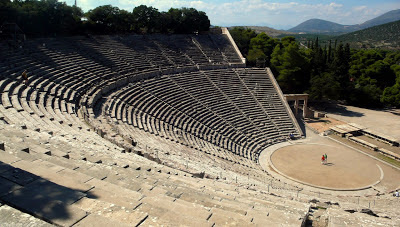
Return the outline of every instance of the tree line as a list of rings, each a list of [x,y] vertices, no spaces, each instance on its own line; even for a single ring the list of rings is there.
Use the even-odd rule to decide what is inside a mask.
[[[85,12],[80,8],[76,6],[69,6],[64,2],[60,2],[57,0],[16,0],[12,1],[8,0],[0,0],[0,26],[4,23],[16,23],[22,30],[27,35],[31,37],[41,37],[92,34],[140,33],[138,34],[151,33],[192,33],[205,31],[209,30],[210,22],[206,14],[193,8],[172,8],[165,12],[160,12],[156,8],[143,5],[135,7],[131,12],[109,5],[100,6]]]
[[[313,41],[306,44],[297,43],[294,37],[289,36],[279,39],[270,37],[264,33],[257,33],[250,29],[236,27],[230,31],[239,48],[248,60],[248,65],[260,67],[270,67],[284,93],[308,93],[311,99],[321,101],[332,100],[343,101],[347,104],[362,107],[374,108],[387,107],[400,107],[400,51],[367,50],[351,49],[348,43],[344,44],[333,40],[322,46],[317,38]]]

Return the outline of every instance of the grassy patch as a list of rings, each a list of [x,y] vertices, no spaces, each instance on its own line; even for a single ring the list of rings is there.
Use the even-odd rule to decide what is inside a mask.
[[[380,159],[397,167],[400,167],[400,162],[392,158],[386,156],[382,154],[378,153],[377,156]]]

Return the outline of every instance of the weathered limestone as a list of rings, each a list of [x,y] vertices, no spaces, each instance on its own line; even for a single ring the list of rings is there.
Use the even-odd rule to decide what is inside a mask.
[[[15,227],[19,226],[21,227],[26,226],[45,227],[49,227],[53,226],[53,225],[46,222],[33,216],[16,209],[7,205],[1,205],[0,203],[0,222],[2,226],[7,227]]]
[[[71,204],[86,195],[78,191],[72,190],[42,179],[39,179],[33,183],[27,185],[23,188],[18,189],[0,198],[7,203],[22,210],[33,214],[38,217],[56,224],[64,226],[69,226],[80,220],[87,215],[84,211]]]

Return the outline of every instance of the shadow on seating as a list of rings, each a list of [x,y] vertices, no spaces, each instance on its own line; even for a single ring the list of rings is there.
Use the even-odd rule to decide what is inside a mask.
[[[31,173],[4,163],[0,161],[0,201],[10,206],[54,224],[64,226],[73,224],[85,217],[87,213],[73,205],[72,204],[84,197],[96,198],[96,196],[89,192],[66,187],[56,184],[41,177]]]

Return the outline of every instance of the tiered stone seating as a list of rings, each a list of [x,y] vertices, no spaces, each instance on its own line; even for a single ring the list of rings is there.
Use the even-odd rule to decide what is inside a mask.
[[[202,50],[204,54],[210,61],[210,63],[213,63],[220,64],[224,62],[228,62],[224,59],[224,56],[219,52],[215,51],[218,50],[218,46],[215,45],[210,38],[210,36],[198,35],[200,36],[194,36],[193,38],[193,42],[194,42],[201,47],[200,49]]]
[[[265,69],[232,69],[232,64],[242,63],[225,35],[127,35],[119,36],[71,37],[56,39],[42,39],[27,41],[21,49],[7,49],[0,57],[0,90],[1,94],[0,117],[0,224],[13,225],[17,219],[4,218],[21,214],[14,208],[56,225],[65,226],[116,225],[120,226],[153,225],[197,225],[201,226],[236,225],[246,226],[303,225],[308,215],[312,193],[304,192],[300,199],[298,195],[300,189],[274,179],[257,164],[258,154],[270,145],[286,140],[289,133],[301,135]],[[394,211],[390,214],[394,222],[375,222],[387,224],[397,223],[399,214]],[[30,83],[25,85],[20,74],[26,69]]]
[[[136,89],[124,89],[117,93],[122,94],[116,102],[112,102],[108,104],[110,112],[110,116],[115,119],[126,123],[130,121],[133,125],[151,133],[173,140],[186,145],[190,145],[194,148],[201,150],[205,146],[204,143],[208,143],[203,134],[196,133],[195,128],[186,127],[186,125],[192,124],[196,124],[201,127],[208,128],[199,122],[191,122],[196,120],[174,108],[166,102],[156,102],[158,101],[156,97],[148,93],[141,87],[136,87]],[[217,149],[211,149],[204,152],[214,152],[218,155]],[[130,113],[124,121],[123,121],[124,117],[120,113]],[[170,125],[180,130],[169,129]],[[131,108],[129,112],[126,108],[127,105]],[[193,144],[188,144],[188,142],[193,141]],[[134,115],[131,111],[135,111]]]
[[[297,131],[294,130],[294,124],[293,119],[289,117],[288,111],[285,107],[281,98],[276,91],[276,89],[270,79],[268,72],[266,74],[265,70],[259,69],[238,69],[237,73],[241,80],[256,99],[258,103],[262,106],[263,110],[268,114],[274,124],[274,126],[278,128],[282,135],[288,135],[292,133],[297,136],[300,136]]]
[[[268,193],[261,182],[251,182],[258,187],[250,190],[243,184],[232,181],[195,178],[190,174],[155,163],[139,156],[103,150],[94,155],[112,156],[114,160],[124,160],[126,164],[109,164],[72,159],[68,159],[39,151],[50,137],[54,141],[44,148],[53,152],[57,150],[56,143],[62,141],[62,137],[53,137],[46,133],[27,130],[22,131],[9,125],[1,128],[0,142],[5,139],[9,141],[0,152],[0,200],[9,205],[0,205],[1,224],[12,224],[15,219],[9,217],[3,209],[11,206],[45,220],[50,223],[63,226],[75,225],[79,226],[98,225],[116,225],[120,226],[145,225],[190,225],[197,224],[202,226],[225,225],[237,225],[246,226],[250,225],[267,226],[279,225],[292,226],[304,225],[310,206],[307,198],[303,200],[291,196],[284,191],[279,191],[279,196]],[[329,207],[325,215],[330,224],[344,224],[344,223],[393,226],[399,221],[398,211],[394,210],[383,214],[378,211],[379,218],[362,214],[359,205],[352,205],[344,198],[335,198],[346,210],[359,210],[355,216],[338,207]],[[378,205],[387,202],[395,208],[396,201],[381,197]],[[27,146],[31,146],[28,153],[21,150]],[[32,147],[35,141],[38,145]]]
[[[113,93],[105,104],[106,108],[96,108],[104,110],[106,115],[110,117],[109,122],[121,121],[116,130],[123,133],[125,124],[129,122],[133,126],[148,132],[205,152],[209,152],[213,154],[236,162],[237,158],[232,157],[229,153],[256,161],[260,152],[269,146],[278,142],[287,140],[289,134],[300,135],[296,129],[280,99],[274,100],[274,106],[268,106],[267,110],[246,85],[237,70],[226,69],[218,70],[196,71],[167,75],[134,83]],[[278,119],[269,115],[269,110],[282,111]],[[270,93],[277,96],[275,88],[271,86]],[[206,151],[201,147],[211,147],[217,147]],[[264,77],[269,78],[264,70]],[[203,143],[212,143],[207,146]]]
[[[234,186],[228,183],[208,179],[194,178],[189,174],[154,163],[144,158],[121,153],[117,154],[104,150],[101,155],[117,155],[119,160],[125,160],[128,165],[123,166],[69,159],[39,152],[35,152],[43,146],[49,135],[45,133],[27,130],[23,131],[8,126],[1,129],[5,132],[0,138],[2,140],[9,135],[10,141],[1,152],[0,159],[1,166],[0,173],[2,183],[0,187],[0,199],[10,205],[56,225],[69,226],[74,224],[78,226],[85,226],[95,222],[99,224],[128,225],[190,225],[194,224],[210,226],[215,225],[235,224],[248,225],[272,225],[285,222],[291,225],[299,225],[304,222],[310,206],[300,201],[281,201],[268,194],[255,198],[255,192],[238,185]],[[29,153],[17,150],[33,143],[30,136],[35,136],[39,145],[34,149],[28,149]],[[53,144],[46,148],[54,152],[57,148]],[[19,138],[28,139],[17,144]],[[61,142],[61,138],[53,138],[57,141]]]
[[[234,63],[241,63],[241,61],[235,50],[226,35],[215,35],[209,34],[210,37],[219,49],[220,49],[227,61]]]

